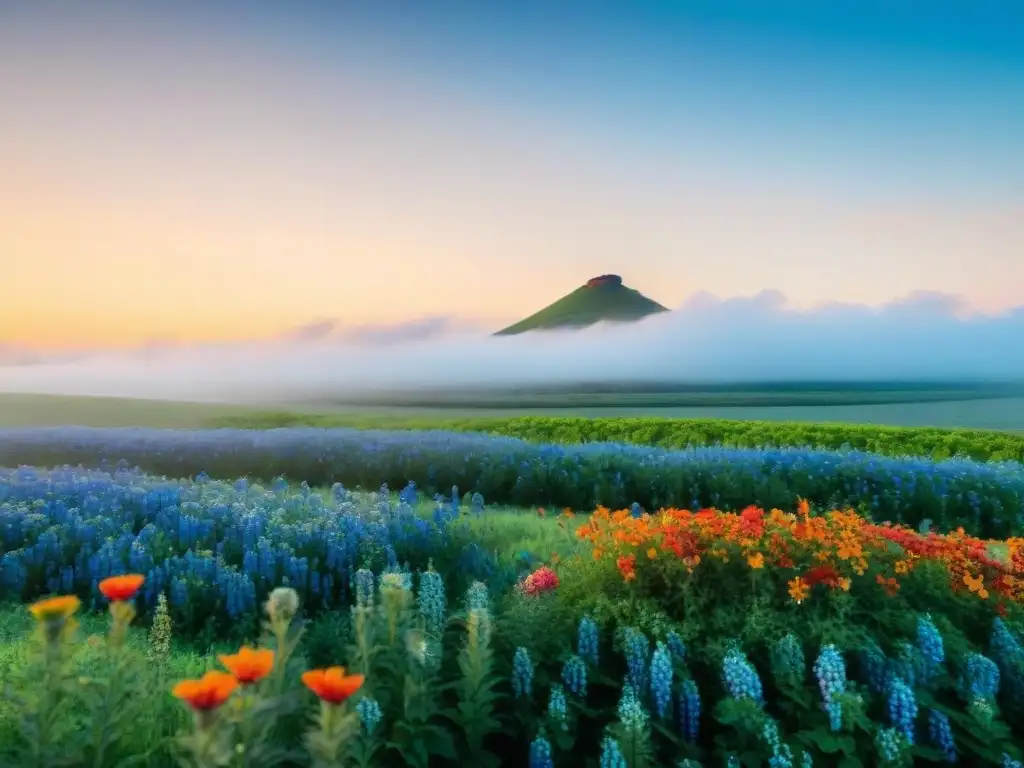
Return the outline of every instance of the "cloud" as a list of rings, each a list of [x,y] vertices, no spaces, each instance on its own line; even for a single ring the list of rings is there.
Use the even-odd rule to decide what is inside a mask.
[[[7,365],[0,380],[0,391],[234,401],[285,400],[355,391],[462,385],[512,385],[593,381],[674,380],[691,382],[904,379],[977,379],[1024,380],[1024,357],[1018,353],[1024,334],[1024,307],[999,314],[972,313],[956,296],[920,292],[880,307],[833,303],[806,310],[794,309],[779,291],[766,291],[751,297],[723,299],[699,292],[677,309],[630,325],[601,324],[585,330],[537,333],[497,338],[452,317],[429,317],[395,325],[340,327],[332,321],[317,321],[275,340],[146,350],[146,354],[106,353],[75,361],[36,361],[34,365]]]

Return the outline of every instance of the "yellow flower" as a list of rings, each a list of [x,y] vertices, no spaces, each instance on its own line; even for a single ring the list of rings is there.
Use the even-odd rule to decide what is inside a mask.
[[[752,569],[762,569],[764,566],[764,555],[760,551],[747,556],[747,562]]]
[[[850,578],[846,577],[840,577],[838,580],[838,584],[840,588],[844,591],[849,591],[851,584]]]
[[[809,592],[809,585],[799,576],[787,582],[789,587],[788,591],[791,598],[799,604],[806,598]]]
[[[45,622],[68,619],[80,608],[80,599],[73,595],[67,595],[44,599],[35,603],[28,608],[36,620]]]
[[[657,551],[653,546],[647,550],[647,554],[648,558],[652,560],[657,557]]]

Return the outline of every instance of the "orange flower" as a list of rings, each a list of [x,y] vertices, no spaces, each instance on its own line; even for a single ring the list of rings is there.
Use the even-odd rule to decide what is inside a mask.
[[[573,511],[569,508],[568,507],[563,510],[562,515],[567,518],[572,518],[575,516]]]
[[[886,578],[877,573],[876,578],[876,582],[883,587],[889,596],[893,596],[899,591],[900,586],[897,580],[892,577]]]
[[[111,577],[103,580],[98,585],[101,593],[111,601],[125,601],[130,600],[134,597],[145,581],[145,576],[138,574],[128,574]]]
[[[747,556],[747,562],[752,569],[762,569],[764,566],[764,555],[760,551]]]
[[[616,564],[625,581],[631,581],[636,579],[636,559],[635,555],[627,555],[618,557]]]
[[[980,574],[976,577],[974,577],[965,573],[963,579],[971,592],[976,594],[982,599],[987,599],[989,595],[987,590],[983,587],[984,577]]]
[[[593,559],[598,560],[602,557],[603,553],[602,549],[598,547],[595,547],[592,552]]]
[[[211,670],[206,672],[202,678],[182,681],[175,686],[172,691],[173,696],[186,702],[193,710],[208,711],[218,708],[226,702],[237,688],[238,682],[234,676],[217,670]]]
[[[804,517],[808,516],[810,512],[810,505],[808,500],[800,498],[802,499],[798,499],[797,508],[797,513]]]
[[[243,685],[248,685],[258,682],[269,674],[273,668],[275,655],[273,650],[265,649],[253,649],[244,645],[236,655],[219,655],[218,659],[234,676]]]
[[[789,587],[788,591],[791,598],[799,604],[808,596],[809,588],[804,580],[798,576],[788,582]]]
[[[346,675],[343,667],[336,666],[331,668],[311,670],[302,674],[302,682],[323,701],[335,705],[340,705],[355,693],[364,683],[364,675]]]
[[[847,577],[840,577],[837,581],[839,588],[843,590],[848,592],[851,586],[851,579]]]
[[[48,598],[38,601],[28,608],[36,620],[41,621],[66,620],[77,611],[80,605],[80,600],[73,595]]]
[[[650,547],[647,551],[647,557],[652,560],[657,557],[657,551],[655,547]]]

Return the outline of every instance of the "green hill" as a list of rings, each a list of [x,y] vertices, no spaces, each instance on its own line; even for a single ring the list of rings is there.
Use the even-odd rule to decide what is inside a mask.
[[[513,335],[534,330],[581,328],[603,321],[620,322],[631,322],[656,313],[668,311],[666,307],[623,285],[622,278],[617,275],[603,275],[593,279],[540,311],[496,333],[495,335]]]

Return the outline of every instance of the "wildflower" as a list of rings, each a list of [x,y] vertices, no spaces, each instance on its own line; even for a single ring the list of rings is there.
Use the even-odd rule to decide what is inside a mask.
[[[164,662],[169,658],[172,633],[172,626],[166,595],[162,592],[157,595],[157,604],[149,634],[149,645],[147,651],[147,656],[150,661]]]
[[[375,699],[367,697],[360,700],[356,705],[355,709],[360,719],[364,732],[368,734],[372,732],[383,717],[382,711],[378,703]]]
[[[967,654],[958,682],[958,687],[963,698],[969,702],[976,699],[995,700],[1000,685],[1000,671],[998,665],[986,656],[974,652]]]
[[[667,646],[664,642],[659,641],[653,654],[650,666],[650,689],[659,718],[665,718],[672,698],[673,668],[670,654]]]
[[[260,681],[273,670],[275,651],[267,649],[253,649],[247,646],[243,646],[238,653],[231,655],[224,654],[218,656],[219,661],[227,668],[242,685],[251,685]]]
[[[530,744],[529,753],[529,768],[554,768],[554,763],[551,744],[543,734],[539,734]]]
[[[567,727],[567,705],[564,690],[560,685],[553,685],[551,689],[547,712],[549,719],[560,726],[564,731]]]
[[[138,574],[128,574],[107,578],[100,582],[98,586],[101,593],[110,600],[116,602],[132,600],[145,581],[145,576]]]
[[[343,703],[361,688],[365,679],[363,675],[346,675],[343,667],[336,666],[323,669],[310,670],[302,674],[302,683],[324,702],[334,705],[339,705]]]
[[[620,723],[629,732],[640,733],[647,725],[648,717],[641,704],[635,688],[627,681],[623,686],[622,693],[617,710]]]
[[[888,710],[891,723],[904,738],[909,745],[913,746],[915,737],[914,728],[918,707],[912,690],[901,678],[896,677],[890,682],[888,698]]]
[[[286,587],[279,587],[272,590],[265,605],[265,609],[272,622],[279,622],[286,624],[291,622],[298,610],[299,604],[299,598],[297,593],[294,589]]]
[[[836,699],[846,691],[846,670],[843,658],[834,645],[830,644],[823,647],[814,666],[814,670],[819,686],[825,710],[829,716],[831,730],[840,731],[842,724],[842,714],[841,703]]]
[[[585,663],[579,655],[573,655],[566,662],[563,667],[562,674],[562,680],[565,686],[576,696],[581,698],[585,698],[587,693],[587,668]]]
[[[518,647],[515,652],[513,660],[512,683],[515,698],[531,696],[534,671],[534,666],[528,650],[523,647]]]
[[[553,590],[559,586],[559,581],[556,573],[550,568],[546,566],[542,566],[527,576],[522,585],[522,591],[526,594],[532,596],[538,595]]]
[[[354,576],[356,599],[356,605],[361,608],[371,608],[373,605],[373,598],[375,590],[375,578],[373,572],[367,569],[358,569]]]
[[[420,612],[424,619],[428,631],[436,635],[441,633],[446,623],[446,600],[444,583],[442,577],[431,567],[421,575],[419,588],[418,601]]]
[[[876,748],[883,763],[897,763],[904,749],[905,743],[904,739],[900,731],[895,728],[879,728],[876,734],[875,741]]]
[[[628,765],[621,751],[618,741],[606,735],[601,742],[601,751],[599,763],[600,768],[628,768]]]
[[[588,616],[584,616],[579,622],[577,634],[577,652],[582,659],[592,665],[597,666],[599,662],[599,654],[598,629],[596,623]]]
[[[772,752],[772,756],[769,760],[769,768],[792,768],[792,752],[789,746],[781,741],[777,724],[773,718],[765,717],[762,728],[762,737]]]
[[[628,582],[636,579],[636,556],[631,554],[618,557],[616,564],[617,567],[624,580]]]
[[[233,675],[215,670],[210,670],[205,673],[201,679],[184,680],[176,684],[172,691],[173,696],[183,701],[196,712],[207,712],[217,709],[227,701],[237,688],[239,683]]]
[[[945,714],[935,709],[930,709],[928,719],[930,741],[933,747],[942,752],[947,763],[957,763],[957,753],[949,720]]]
[[[750,568],[757,570],[763,568],[765,560],[763,553],[757,552],[747,556],[747,561]]]
[[[1011,757],[1007,752],[1002,755],[1002,768],[1024,768],[1024,764],[1017,760]]]
[[[679,635],[674,631],[669,631],[666,636],[666,643],[669,650],[674,658],[681,662],[685,662],[687,655],[685,644]]]
[[[479,610],[489,611],[489,594],[487,585],[480,581],[474,581],[466,592],[466,603],[468,611]]]
[[[987,599],[989,594],[984,585],[984,579],[983,575],[973,576],[969,574],[965,573],[963,577],[964,582],[967,586],[970,592],[976,594],[982,599]]]
[[[808,596],[809,588],[805,581],[798,576],[788,581],[788,592],[792,599],[799,604]]]
[[[644,691],[647,686],[647,666],[650,653],[650,643],[646,635],[632,627],[627,627],[625,631],[624,644],[624,649],[627,665],[629,681],[637,691]]]
[[[756,671],[743,653],[735,648],[731,648],[724,658],[722,671],[724,684],[730,696],[736,699],[750,698],[760,705],[764,702],[762,685]]]
[[[656,548],[650,546],[646,552],[648,559],[652,560],[656,559],[658,554]]]
[[[64,622],[74,614],[80,606],[80,600],[73,595],[46,598],[30,605],[29,610],[37,621],[46,623],[55,622]]]
[[[800,642],[793,633],[788,633],[773,644],[770,651],[770,663],[772,672],[777,682],[798,686],[803,682],[806,664],[804,652]]]
[[[918,617],[917,628],[917,647],[921,660],[921,674],[922,682],[928,682],[938,674],[945,659],[943,639],[929,616]]]
[[[678,698],[680,726],[684,739],[691,743],[696,743],[699,732],[701,709],[701,699],[695,682],[688,677],[683,682]]]

